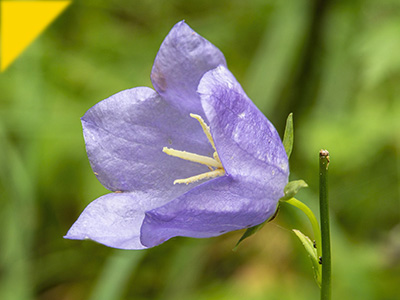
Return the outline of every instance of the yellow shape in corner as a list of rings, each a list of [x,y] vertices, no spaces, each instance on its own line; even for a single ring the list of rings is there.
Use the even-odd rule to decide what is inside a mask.
[[[1,1],[1,65],[0,70],[4,71],[46,28],[50,23],[70,5],[72,1]]]

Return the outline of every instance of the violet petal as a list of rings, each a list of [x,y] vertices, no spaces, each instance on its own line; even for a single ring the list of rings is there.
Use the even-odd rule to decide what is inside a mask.
[[[176,109],[163,100],[154,90],[144,87],[139,87],[118,93],[92,107],[83,117],[82,121],[87,151],[93,170],[102,184],[109,189],[115,191],[163,191],[171,195],[177,196],[188,190],[193,186],[179,185],[172,185],[175,179],[193,176],[208,171],[206,166],[169,156],[162,151],[163,147],[169,147],[179,150],[183,150],[209,156],[214,152],[197,121]]]
[[[65,237],[69,239],[90,239],[108,246],[123,249],[142,249],[147,248],[140,243],[140,229],[144,216],[145,211],[152,208],[160,203],[163,203],[167,200],[160,198],[156,199],[142,194],[140,195],[132,193],[112,193],[103,196],[90,203],[85,209],[70,229]]]
[[[193,113],[203,115],[199,98],[196,93],[197,87],[200,80],[204,73],[220,65],[226,65],[225,59],[221,51],[208,41],[193,31],[183,20],[173,27],[163,42],[159,50],[155,59],[151,75],[151,79],[154,87],[159,94],[167,101],[183,110],[187,113]]]
[[[161,207],[148,211],[144,219],[141,231],[141,242],[148,247],[153,247],[175,236],[183,236],[201,238],[217,236],[227,232],[253,226],[263,222],[275,212],[277,203],[263,186],[251,184],[236,180],[228,176],[224,176],[209,181],[198,186],[183,195]]]
[[[227,174],[248,182],[257,182],[265,187],[268,192],[273,194],[273,198],[277,201],[283,194],[283,190],[288,180],[289,169],[287,156],[280,138],[275,128],[250,100],[232,74],[225,67],[221,66],[204,75],[199,85],[198,91],[201,97],[201,102],[208,120],[219,156]]]

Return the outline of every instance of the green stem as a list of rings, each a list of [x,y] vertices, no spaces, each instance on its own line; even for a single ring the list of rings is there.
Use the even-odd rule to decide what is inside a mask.
[[[321,234],[318,222],[315,216],[309,207],[297,199],[296,198],[292,198],[284,202],[288,203],[298,208],[305,213],[309,220],[312,226],[314,234],[315,242],[316,244],[318,257],[322,256],[321,255]]]
[[[328,190],[327,185],[327,180],[329,161],[329,152],[326,150],[321,150],[319,154],[319,187],[320,209],[321,234],[322,244],[322,271],[321,294],[321,300],[327,300],[331,299],[331,258],[330,239],[329,216]]]

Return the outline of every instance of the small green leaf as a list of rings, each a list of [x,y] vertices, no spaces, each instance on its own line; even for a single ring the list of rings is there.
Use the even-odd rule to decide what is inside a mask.
[[[260,224],[246,229],[245,233],[242,236],[237,243],[233,249],[233,251],[236,251],[240,243],[245,239],[253,235],[257,232],[264,226],[266,222],[264,222]]]
[[[284,196],[279,200],[283,201],[288,200],[292,198],[298,193],[300,189],[304,187],[308,187],[308,184],[303,180],[297,180],[295,181],[291,181],[285,186],[284,191]]]
[[[253,235],[257,232],[267,223],[272,221],[277,215],[279,210],[279,206],[278,206],[276,211],[272,217],[260,224],[246,229],[246,230],[233,249],[233,251],[236,251],[240,243],[245,239]]]
[[[309,237],[308,237],[298,230],[294,229],[293,231],[302,243],[310,258],[312,263],[312,267],[314,272],[314,276],[316,281],[319,286],[321,286],[321,268],[319,263],[319,259],[317,256],[317,250],[314,246],[314,244],[310,239]]]
[[[293,122],[293,113],[290,113],[288,117],[287,118],[285,130],[283,140],[283,144],[288,157],[289,159],[293,148],[294,135]]]

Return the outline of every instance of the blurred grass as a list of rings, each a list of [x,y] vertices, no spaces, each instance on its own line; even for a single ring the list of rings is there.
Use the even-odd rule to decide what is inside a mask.
[[[308,259],[290,229],[298,228],[307,234],[312,233],[301,213],[283,205],[277,219],[252,238],[245,241],[237,253],[231,251],[241,233],[233,233],[207,240],[177,238],[149,251],[127,252],[110,249],[92,242],[63,240],[62,237],[88,203],[106,192],[93,175],[86,157],[79,118],[95,103],[121,90],[136,86],[151,86],[149,75],[154,58],[164,37],[175,23],[182,19],[221,49],[225,54],[230,68],[253,100],[282,133],[286,116],[293,110],[295,125],[295,145],[291,160],[291,179],[306,179],[311,188],[301,192],[300,198],[317,211],[318,152],[320,148],[330,149],[332,160],[330,172],[331,187],[334,299],[397,299],[400,274],[400,81],[400,2],[393,0],[315,1],[185,1],[181,0],[113,1],[77,1],[0,76],[0,226],[0,300],[51,299],[318,299],[318,294]]]
[[[144,251],[126,251],[116,250],[108,259],[100,275],[89,299],[94,300],[107,300],[120,299],[127,287],[131,276],[135,271],[138,264],[146,252]]]

